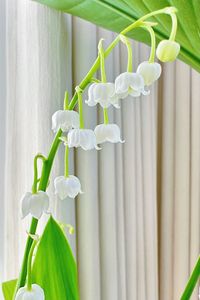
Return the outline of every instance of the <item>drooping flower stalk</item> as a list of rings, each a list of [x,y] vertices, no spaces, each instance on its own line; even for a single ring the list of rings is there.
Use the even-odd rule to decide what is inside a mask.
[[[132,47],[130,41],[126,36],[122,35],[121,34],[120,39],[126,46],[127,48],[128,59],[127,62],[127,72],[132,72],[133,70],[133,62],[132,51]]]
[[[32,187],[32,191],[33,195],[35,193],[37,193],[37,189],[38,181],[39,180],[38,177],[38,169],[37,162],[38,164],[38,159],[41,159],[43,163],[44,163],[46,159],[42,154],[39,153],[35,156],[34,161],[34,178]]]
[[[81,88],[78,86],[77,85],[76,89],[75,89],[78,96],[78,100],[79,114],[79,120],[80,124],[79,122],[80,129],[84,129],[84,125],[83,110],[83,105],[82,92],[83,92]]]
[[[171,7],[170,9],[169,7],[169,13],[171,17],[172,21],[172,26],[171,33],[169,39],[171,41],[175,41],[175,39],[177,31],[177,15],[176,17],[177,9],[175,7]]]
[[[69,149],[67,145],[65,145],[65,173],[64,171],[65,174],[66,179],[69,175]]]
[[[101,39],[98,45],[98,48],[100,60],[100,64],[101,78],[102,83],[106,83],[107,81],[105,67],[105,52],[103,48],[103,39]],[[108,124],[109,122],[108,112],[107,108],[103,108],[104,122],[104,124]]]
[[[43,162],[41,177],[40,177],[38,189],[40,191],[45,191],[48,185],[49,178],[54,159],[61,141],[60,138],[62,135],[62,131],[60,128],[57,132],[47,157]],[[29,236],[26,244],[24,256],[20,273],[18,279],[15,292],[13,298],[15,300],[15,295],[20,286],[24,286],[26,280],[27,270],[27,263],[29,254],[33,241],[31,237]],[[151,17],[156,15],[165,13],[171,15],[169,8],[165,8],[150,13],[144,16],[123,30],[120,34],[124,35],[134,29],[143,25],[144,21]],[[91,81],[96,71],[99,69],[101,61],[100,60],[100,56],[98,56],[93,65],[87,74],[84,78],[79,85],[79,88],[83,91]],[[118,43],[120,40],[120,35],[118,35],[105,51],[104,54],[104,59],[110,54],[113,49]],[[73,110],[78,100],[78,93],[80,97],[80,93],[76,91],[69,104],[68,109]],[[36,218],[32,218],[31,225],[29,230],[30,234],[35,234],[37,227],[38,221]],[[174,27],[173,31],[175,32],[175,20],[174,23]],[[170,37],[173,39],[174,34]],[[34,182],[34,188],[36,186]],[[81,126],[83,125],[81,121]],[[105,116],[106,119],[106,113]]]
[[[155,60],[156,44],[156,38],[155,33],[152,27],[151,23],[146,22],[144,23],[145,25],[141,27],[145,29],[149,32],[151,39],[151,50],[149,58],[149,63],[153,63]],[[156,24],[155,22],[154,25]]]

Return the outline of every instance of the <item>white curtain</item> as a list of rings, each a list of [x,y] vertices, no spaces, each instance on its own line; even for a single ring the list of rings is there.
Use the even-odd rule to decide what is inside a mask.
[[[84,193],[76,200],[58,201],[53,193],[53,178],[63,173],[63,146],[59,151],[51,177],[51,183],[48,190],[51,196],[51,208],[58,220],[76,226],[76,235],[69,238],[78,263],[81,300],[126,300],[179,299],[181,293],[200,250],[200,203],[199,199],[200,153],[199,119],[200,107],[200,76],[180,61],[163,67],[162,80],[151,89],[151,96],[134,100],[130,98],[122,101],[120,110],[109,109],[110,122],[116,122],[120,126],[125,144],[119,145],[106,144],[101,151],[77,151],[71,154],[71,171],[80,177]],[[97,54],[97,45],[99,38],[105,37],[105,44],[110,43],[115,35],[80,19],[62,14],[32,2],[22,0],[16,1],[10,0],[6,3],[7,33],[7,82],[5,148],[4,197],[0,199],[4,212],[4,221],[0,231],[3,235],[4,259],[1,263],[4,279],[16,278],[23,254],[26,233],[30,220],[21,221],[19,214],[20,198],[23,193],[31,188],[33,173],[33,157],[38,151],[47,154],[53,138],[51,127],[51,116],[54,111],[62,108],[64,91],[68,89],[70,94],[89,69]],[[126,69],[126,51],[123,46],[118,46],[107,60],[107,74],[110,81]],[[102,111],[96,108],[89,108],[85,106],[84,111],[86,127],[93,129],[102,119]],[[133,42],[134,66],[148,58],[149,47]],[[45,216],[41,221],[40,232],[46,220]],[[198,299],[196,293],[192,299]]]

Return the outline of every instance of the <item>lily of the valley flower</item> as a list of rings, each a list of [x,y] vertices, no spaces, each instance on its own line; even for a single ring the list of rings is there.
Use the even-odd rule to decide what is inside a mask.
[[[176,42],[171,40],[162,40],[158,45],[156,52],[156,54],[159,60],[163,62],[169,62],[174,61],[177,57],[180,51],[180,47],[179,43]]]
[[[44,300],[45,298],[44,292],[42,288],[38,285],[37,284],[33,284],[30,290],[25,287],[20,288],[17,293],[15,299],[16,300]]]
[[[84,101],[90,106],[95,106],[98,102],[103,108],[107,108],[112,105],[117,108],[119,108],[119,99],[117,95],[115,93],[115,85],[112,83],[94,83],[89,87],[88,92],[88,100]]]
[[[159,63],[153,62],[151,63],[147,61],[144,61],[138,66],[137,71],[138,74],[142,75],[142,76],[144,80],[144,84],[147,86],[151,85],[151,84],[159,78],[161,74],[161,65]]]
[[[25,193],[22,198],[21,201],[21,213],[23,219],[25,217],[30,213],[34,218],[39,219],[42,215],[43,213],[48,211],[49,205],[49,198],[46,192],[42,191],[38,191],[37,193],[33,194],[29,192]]]
[[[89,129],[72,129],[74,130],[70,130],[68,134],[67,143],[69,148],[76,147],[80,147],[85,150],[90,150],[95,148],[95,149],[99,150],[101,148],[98,148],[96,140],[96,137],[93,130]]]
[[[97,125],[94,131],[95,135],[96,135],[96,139],[98,144],[106,142],[116,143],[120,142],[121,143],[125,142],[121,140],[120,135],[120,128],[115,124],[100,124],[98,125]]]
[[[146,95],[150,94],[149,93],[149,91],[145,91],[144,86],[145,85],[143,77],[140,74],[128,72],[124,72],[117,77],[115,81],[115,91],[119,98],[125,98],[129,95],[136,97],[140,96],[141,94]]]
[[[56,132],[61,128],[61,129],[64,133],[73,128],[79,128],[79,115],[77,112],[68,110],[59,110],[55,112],[52,117],[52,129],[55,133]]]
[[[82,193],[81,189],[81,185],[79,179],[75,176],[71,175],[67,177],[63,176],[56,177],[54,181],[55,191],[56,194],[58,194],[59,198],[62,200],[66,198],[67,197],[73,198],[73,199],[80,193]]]

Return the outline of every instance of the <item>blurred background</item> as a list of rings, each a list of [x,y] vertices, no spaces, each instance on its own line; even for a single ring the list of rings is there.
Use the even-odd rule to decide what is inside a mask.
[[[71,173],[80,177],[84,194],[77,199],[60,201],[54,196],[53,180],[55,176],[63,174],[64,164],[64,147],[60,147],[51,176],[51,182],[48,191],[51,196],[51,210],[60,222],[72,224],[76,230],[75,236],[68,236],[78,263],[81,300],[145,300],[175,300],[179,299],[200,251],[200,75],[181,61],[162,65],[163,71],[159,82],[152,87],[150,97],[128,98],[121,101],[121,110],[109,109],[110,120],[120,125],[125,144],[116,145],[104,144],[101,151],[71,151]],[[29,217],[21,221],[19,212],[20,208],[20,199],[23,193],[31,189],[33,174],[33,158],[38,151],[47,154],[54,135],[51,129],[51,116],[57,109],[62,109],[64,93],[67,88],[71,96],[74,88],[86,74],[97,55],[97,46],[99,39],[103,37],[107,46],[113,39],[115,34],[97,27],[83,20],[55,11],[32,2],[23,0],[6,2],[2,0],[0,4],[0,168],[0,281],[15,278],[18,274],[30,221]],[[123,45],[118,45],[107,60],[107,79],[113,81],[119,73],[125,71],[127,61],[126,50]],[[90,108],[84,105],[85,125],[93,129],[102,119],[102,112],[98,107]],[[135,69],[140,62],[148,59],[150,48],[137,42],[132,42]],[[40,233],[48,217],[43,217],[39,230]],[[192,299],[198,298],[196,289]],[[86,92],[83,99],[87,99]]]

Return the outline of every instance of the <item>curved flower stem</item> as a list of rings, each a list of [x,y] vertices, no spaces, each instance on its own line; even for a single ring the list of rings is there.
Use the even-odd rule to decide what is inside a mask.
[[[98,47],[100,59],[100,63],[101,77],[101,81],[102,83],[106,83],[107,79],[106,80],[105,64],[105,51],[104,51],[102,43],[103,43],[103,39],[102,38],[99,42]],[[108,124],[109,122],[108,112],[107,108],[105,108],[103,109],[104,115],[104,124]]]
[[[172,28],[171,33],[169,39],[170,41],[174,41],[176,36],[177,28],[177,18],[175,13],[173,13],[171,14],[172,22]]]
[[[41,159],[43,162],[43,164],[46,159],[42,154],[37,154],[34,159],[34,179],[32,187],[32,191],[33,195],[35,193],[37,193],[38,177],[38,172],[37,163],[38,159]]]
[[[54,139],[49,153],[46,160],[43,164],[42,173],[39,185],[38,190],[45,191],[48,185],[49,179],[50,174],[53,162],[59,146],[61,142],[60,138],[62,134],[62,130],[60,128]],[[15,299],[15,294],[19,288],[25,285],[26,278],[27,272],[27,264],[28,256],[33,240],[28,236],[27,240],[23,260],[21,269],[17,283],[14,295],[13,296],[13,300]],[[129,32],[135,28],[139,27],[144,23],[142,22],[150,17],[157,15],[165,13],[170,14],[166,10],[166,8],[160,10],[152,12],[141,18],[123,30],[120,34],[124,35]],[[79,85],[79,86],[83,91],[90,82],[96,72],[99,68],[100,64],[100,59],[99,54],[91,68]],[[118,43],[120,39],[120,35],[118,35],[104,52],[105,58],[110,54],[112,50]],[[29,232],[32,234],[35,234],[37,228],[38,220],[34,218],[32,218]],[[78,98],[77,92],[75,92],[68,107],[69,110],[73,110],[77,102]]]
[[[149,59],[149,63],[153,63],[155,59],[156,45],[156,38],[155,33],[152,27],[148,25],[145,24],[145,25],[141,27],[145,29],[150,33],[151,41],[151,51]]]
[[[78,97],[79,114],[80,129],[83,129],[84,128],[84,124],[83,111],[83,107],[82,92],[83,92],[82,89],[81,90],[79,86],[77,86],[75,90],[76,90]]]
[[[30,249],[28,257],[27,266],[27,290],[31,291],[32,289],[32,259],[34,250],[36,245],[38,241],[37,240],[33,240],[33,242]]]
[[[105,63],[105,53],[103,47],[103,45],[102,44],[104,39],[101,39],[99,42],[98,47],[100,59],[100,65],[101,75],[101,79],[102,83],[106,83],[107,79],[106,78]]]
[[[125,45],[126,45],[128,54],[127,72],[132,72],[133,66],[132,50],[131,44],[129,39],[126,36],[122,35],[121,34],[120,39]]]
[[[65,147],[65,177],[68,177],[69,175],[69,149],[67,145]]]

